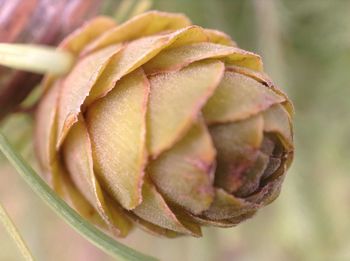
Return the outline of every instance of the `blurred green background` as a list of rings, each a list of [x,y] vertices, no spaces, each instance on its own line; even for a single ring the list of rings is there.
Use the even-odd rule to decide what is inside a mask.
[[[186,238],[170,239],[156,238],[136,229],[128,238],[121,241],[139,250],[164,260],[201,261],[217,260],[221,261],[280,260],[330,260],[341,261],[350,260],[350,123],[349,119],[350,99],[350,0],[155,0],[154,9],[186,13],[195,24],[224,31],[231,35],[242,48],[262,54],[266,71],[278,85],[288,93],[295,106],[295,129],[296,157],[284,184],[280,197],[271,205],[260,211],[256,217],[234,228],[226,229],[210,228],[204,230],[204,237],[200,239]],[[4,204],[18,226],[34,255],[39,260],[99,260],[106,261],[111,259],[86,241],[61,220],[34,194],[2,156],[0,156],[0,201]],[[35,166],[31,137],[30,117],[24,116],[13,116],[3,124],[3,128],[18,150]],[[0,260],[22,260],[17,249],[0,224]]]

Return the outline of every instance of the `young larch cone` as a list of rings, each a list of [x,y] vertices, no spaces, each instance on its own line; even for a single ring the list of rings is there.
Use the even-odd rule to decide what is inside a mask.
[[[224,33],[195,26],[184,15],[152,11],[136,17],[118,26],[110,18],[98,17],[89,22],[65,39],[59,47],[75,55],[76,63],[68,75],[60,78],[46,77],[43,84],[46,91],[37,111],[36,140],[38,156],[44,172],[54,189],[88,219],[104,224],[115,235],[126,236],[133,222],[151,232],[170,237],[181,235],[201,236],[201,225],[231,227],[253,216],[257,210],[273,201],[279,194],[282,182],[293,156],[292,117],[293,110],[291,102],[283,92],[276,87],[264,73],[260,56],[241,49]]]

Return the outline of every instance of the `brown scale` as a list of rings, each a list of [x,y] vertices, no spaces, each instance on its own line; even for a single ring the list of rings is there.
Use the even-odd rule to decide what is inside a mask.
[[[256,152],[255,157],[255,161],[240,175],[243,181],[239,187],[232,194],[238,197],[243,198],[247,197],[256,192],[262,187],[264,186],[268,179],[268,178],[272,176],[280,166],[283,158],[283,147],[278,138],[273,134],[265,134],[260,150]]]

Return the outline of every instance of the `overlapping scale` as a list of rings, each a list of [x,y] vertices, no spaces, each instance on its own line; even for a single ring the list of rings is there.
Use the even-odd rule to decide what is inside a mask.
[[[215,161],[216,152],[211,140],[210,136],[203,121],[200,121],[193,126],[183,138],[169,150],[161,154],[157,159],[150,163],[147,172],[158,189],[168,200],[173,202],[194,214],[198,214],[207,209],[208,209],[213,200],[214,196],[213,180],[216,162]]]
[[[143,66],[146,74],[152,74],[174,70],[183,68],[193,62],[211,58],[211,59],[216,58],[225,60],[232,64],[241,65],[243,60],[246,61],[246,66],[259,67],[260,65],[260,57],[254,54],[235,47],[222,45],[209,42],[201,42],[198,43],[183,45],[176,47],[170,46],[172,47],[163,51],[158,55]]]
[[[73,182],[99,214],[112,232],[118,236],[125,236],[128,232],[131,226],[130,222],[122,212],[115,208],[111,210],[115,205],[110,204],[106,204],[106,201],[99,183],[95,176],[93,168],[93,164],[91,143],[85,122],[81,116],[79,120],[71,129],[63,145],[62,152],[63,160]]]
[[[86,100],[85,105],[87,106],[97,99],[104,96],[114,88],[115,83],[127,74],[146,63],[154,57],[160,52],[170,46],[177,44],[206,41],[206,36],[201,27],[190,26],[174,32],[141,38],[125,44],[119,55],[112,58],[105,71],[99,78]]]
[[[257,81],[244,75],[234,72],[226,71],[224,75],[223,79],[214,94],[205,106],[203,112],[205,119],[208,124],[218,123],[233,122],[246,119],[255,115],[269,108],[271,105],[280,103],[286,100],[285,98]]]
[[[233,193],[241,187],[247,177],[246,172],[252,168],[258,156],[258,152],[263,138],[263,118],[260,116],[256,116],[246,120],[227,124],[217,125],[210,127],[210,133],[213,139],[217,153],[217,167],[215,175],[215,185],[226,190],[230,193]]]
[[[286,109],[288,113],[290,118],[292,118],[294,114],[294,108],[292,103],[286,94],[279,88],[275,85],[266,73],[249,69],[250,68],[240,67],[241,66],[228,65],[225,70],[239,73],[251,78],[261,83],[271,89],[277,94],[283,97],[284,97],[285,101],[282,104],[285,109]]]
[[[133,209],[142,202],[142,197],[141,193],[147,154],[145,144],[145,134],[146,130],[145,121],[145,116],[147,103],[149,92],[149,84],[142,70],[137,70],[124,78],[119,82],[111,93],[102,99],[91,105],[88,109],[86,117],[89,131],[92,143],[95,171],[105,189],[126,209]]]
[[[196,119],[202,107],[213,93],[220,82],[224,71],[224,66],[222,62],[218,61],[202,61],[190,65],[179,71],[170,73],[158,74],[150,78],[151,88],[151,92],[147,117],[147,136],[148,148],[151,156],[156,157],[163,151],[169,148],[184,136]]]
[[[163,228],[183,234],[195,236],[201,236],[201,229],[197,224],[188,222],[181,221],[174,213],[170,208],[167,203],[164,199],[162,195],[158,192],[155,186],[146,177],[143,187],[143,200],[141,204],[133,210],[136,215],[146,221],[159,226]]]
[[[58,116],[57,148],[60,147],[73,124],[77,122],[79,113],[81,112],[81,107],[85,99],[88,95],[91,89],[108,64],[109,60],[121,50],[121,45],[112,45],[114,46],[109,46],[82,59],[75,65],[73,69],[62,82],[59,95]]]
[[[84,54],[95,51],[102,48],[112,44],[119,43],[132,40],[143,37],[156,34],[165,31],[177,30],[185,27],[191,25],[191,21],[185,16],[181,14],[173,14],[156,11],[151,11],[135,17],[119,26],[107,31],[98,38],[93,42],[87,46],[83,52]]]
[[[278,133],[281,137],[282,141],[287,148],[292,148],[293,144],[292,131],[289,114],[283,106],[279,104],[276,104],[267,110],[263,113],[264,121],[264,130],[267,132],[273,132]]]
[[[205,218],[211,220],[225,220],[234,218],[244,214],[250,213],[258,209],[259,205],[240,198],[234,196],[226,192],[225,190],[218,188],[216,190],[215,197],[214,201],[209,210],[205,211],[200,217]]]
[[[51,169],[50,171],[51,165],[55,158],[57,158],[56,153],[56,146],[57,110],[58,97],[61,86],[61,80],[54,82],[54,85],[49,88],[43,96],[42,100],[39,104],[36,113],[35,139],[35,147],[37,155],[41,168],[46,177],[52,179],[48,176],[52,176]]]
[[[72,181],[69,174],[64,166],[61,161],[56,161],[52,163],[50,171],[55,178],[55,183],[51,184],[54,191],[68,203],[72,207],[78,211],[78,213],[89,221],[104,229],[108,229],[106,224],[96,210],[87,200],[83,195],[77,188]]]

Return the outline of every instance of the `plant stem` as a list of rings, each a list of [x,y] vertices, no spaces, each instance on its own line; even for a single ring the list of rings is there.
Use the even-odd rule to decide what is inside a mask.
[[[121,23],[135,16],[147,11],[151,8],[153,4],[153,0],[122,0],[118,7],[118,8],[114,14],[114,17],[118,23]]]
[[[131,18],[142,13],[147,11],[151,8],[153,4],[152,0],[138,0],[135,5],[131,11],[131,12],[128,17],[129,18]]]
[[[132,0],[122,0],[118,7],[113,16],[118,23],[122,23],[123,22],[127,19],[127,15],[134,4],[134,1]]]
[[[78,232],[95,245],[107,253],[116,258],[123,258],[124,260],[147,261],[153,261],[157,259],[143,254],[116,241],[102,232],[84,219],[55,193],[12,147],[0,130],[0,149],[22,177],[34,191],[61,217]]]
[[[58,50],[52,47],[38,45],[20,44],[16,44],[0,43],[0,64],[14,69],[24,70],[30,72],[46,74],[47,73],[51,73],[57,75],[61,75],[67,73],[70,69],[73,63],[73,58],[70,53]]]
[[[21,253],[24,259],[28,261],[34,261],[34,259],[29,249],[25,243],[14,223],[11,219],[10,217],[0,202],[0,221],[4,226],[13,239]]]
[[[256,27],[257,25],[259,52],[262,54],[266,69],[266,70],[272,77],[277,85],[282,87],[284,90],[287,88],[287,84],[285,71],[285,60],[283,56],[283,47],[281,43],[282,35],[281,37],[281,32],[279,16],[277,5],[278,1],[274,0],[268,0],[264,1],[258,0],[254,0],[253,2],[257,20]]]

